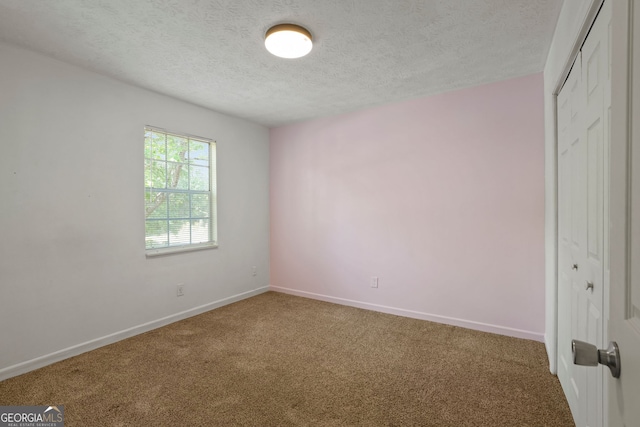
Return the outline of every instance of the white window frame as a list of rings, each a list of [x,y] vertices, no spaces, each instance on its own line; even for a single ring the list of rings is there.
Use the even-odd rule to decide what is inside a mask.
[[[145,169],[144,198],[143,196],[144,211],[143,209],[145,232],[145,256],[150,257],[185,252],[216,248],[218,247],[217,238],[217,214],[216,159],[216,141],[211,139],[188,134],[181,132],[176,132],[153,126],[145,125],[143,136],[143,149],[146,147],[146,133],[150,132],[163,134],[209,144],[209,157],[208,161],[209,175],[209,191],[186,189],[181,189],[155,188],[152,186],[147,186]],[[147,235],[146,231],[147,221],[164,221],[164,218],[149,219],[146,214],[147,204],[146,197],[147,191],[160,191],[169,194],[189,194],[191,199],[192,194],[209,194],[209,241],[200,243],[192,243],[176,245],[171,245],[169,227],[170,215],[168,210],[166,219],[167,223],[167,242],[169,246],[147,248]],[[179,220],[187,220],[191,223],[192,221],[203,219],[192,217],[192,212],[190,209],[188,217],[176,219]],[[147,158],[143,150],[144,166],[146,168],[147,161],[152,161],[155,159]],[[170,161],[165,158],[164,162],[168,164]],[[190,230],[189,235],[191,240],[192,235]],[[188,159],[186,165],[190,166]]]

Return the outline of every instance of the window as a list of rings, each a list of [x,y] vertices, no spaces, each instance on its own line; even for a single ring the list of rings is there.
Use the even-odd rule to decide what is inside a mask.
[[[163,253],[212,247],[216,247],[216,235],[215,142],[207,139],[173,133],[146,126],[145,131],[144,161],[145,175],[145,244],[147,255],[158,255]]]

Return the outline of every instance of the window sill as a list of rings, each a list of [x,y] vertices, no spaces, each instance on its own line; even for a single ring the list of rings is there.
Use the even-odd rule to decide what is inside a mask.
[[[146,250],[145,255],[148,258],[175,254],[189,252],[205,250],[210,249],[214,249],[218,248],[217,243],[213,242],[204,244],[187,246],[172,247],[157,249],[152,249]]]

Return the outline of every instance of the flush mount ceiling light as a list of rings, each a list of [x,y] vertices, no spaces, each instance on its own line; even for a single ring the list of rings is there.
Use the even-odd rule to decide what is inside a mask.
[[[306,55],[312,50],[312,37],[309,31],[300,26],[292,24],[280,24],[270,28],[265,35],[265,47],[271,53],[276,56],[284,58],[298,58]]]

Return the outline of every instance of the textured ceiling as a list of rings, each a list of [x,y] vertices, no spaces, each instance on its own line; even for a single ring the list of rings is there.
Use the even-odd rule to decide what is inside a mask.
[[[225,113],[245,118],[269,126],[274,126],[447,91],[539,72],[543,68],[562,0],[182,0],[1,0],[0,5],[0,40],[14,43],[140,86]],[[294,60],[278,59],[264,49],[263,35],[270,26],[284,22],[298,23],[309,29],[314,37],[314,48],[307,57]]]

